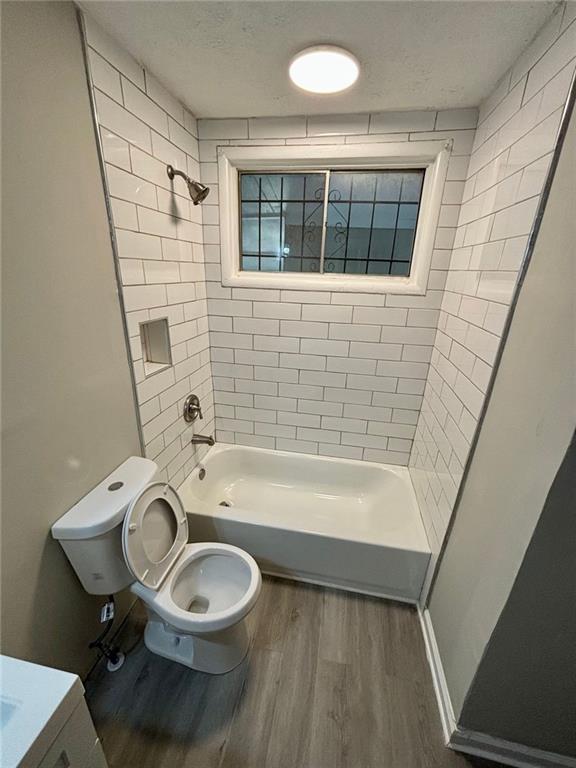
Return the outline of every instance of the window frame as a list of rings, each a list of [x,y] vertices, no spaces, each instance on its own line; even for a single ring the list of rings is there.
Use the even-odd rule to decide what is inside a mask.
[[[219,193],[222,285],[230,287],[263,288],[343,292],[388,293],[423,295],[426,291],[452,142],[440,141],[413,141],[345,145],[241,146],[221,146],[217,148]],[[310,172],[326,170],[361,170],[412,169],[425,169],[416,233],[409,276],[336,274],[331,273],[263,272],[241,270],[239,173],[244,172]]]

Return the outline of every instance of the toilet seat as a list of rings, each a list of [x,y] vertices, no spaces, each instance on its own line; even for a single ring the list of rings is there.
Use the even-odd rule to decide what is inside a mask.
[[[122,543],[125,561],[129,569],[139,583],[152,590],[158,590],[188,543],[188,525],[187,516],[178,494],[174,488],[167,483],[156,482],[148,485],[133,499],[126,513],[122,534]]]

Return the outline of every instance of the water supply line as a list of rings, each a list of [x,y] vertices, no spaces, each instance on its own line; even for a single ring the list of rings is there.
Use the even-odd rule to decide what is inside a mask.
[[[107,660],[107,669],[111,672],[116,671],[122,667],[125,659],[125,654],[121,652],[119,647],[105,641],[105,639],[109,633],[114,623],[115,603],[113,595],[108,595],[108,601],[102,610],[101,616],[109,616],[106,622],[106,626],[96,640],[90,642],[88,647],[91,649],[97,648]]]

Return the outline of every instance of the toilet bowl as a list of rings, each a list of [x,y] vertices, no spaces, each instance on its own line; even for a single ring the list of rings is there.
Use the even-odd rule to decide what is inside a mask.
[[[123,527],[123,550],[126,563],[136,579],[130,588],[145,604],[149,616],[144,638],[147,647],[153,652],[197,670],[214,674],[227,673],[242,661],[248,650],[249,638],[243,621],[255,604],[261,588],[261,575],[257,564],[249,554],[234,546],[218,543],[188,543],[188,523],[186,514],[176,491],[166,483],[152,483],[134,498],[127,511]]]

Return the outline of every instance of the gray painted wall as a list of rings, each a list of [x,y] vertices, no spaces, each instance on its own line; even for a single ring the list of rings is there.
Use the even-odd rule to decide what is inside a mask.
[[[576,241],[575,192],[575,129],[574,117],[559,163],[533,256],[523,284],[479,440],[428,607],[457,720],[461,714],[463,702],[517,575],[552,484],[570,442],[576,422],[576,372],[575,359],[576,297],[574,274],[574,245]],[[502,710],[500,715],[516,721],[521,715]],[[522,642],[522,627],[516,627],[517,641]],[[469,729],[475,726],[471,718],[466,718]],[[534,688],[533,696],[542,696],[542,691]]]
[[[510,595],[496,626],[465,702],[460,719],[461,726],[513,741],[576,757],[576,573],[575,569],[576,527],[576,434],[550,491],[541,516]]]
[[[73,3],[2,2],[2,142],[3,360],[1,613],[2,653],[84,674],[96,656],[86,645],[98,631],[98,606],[103,602],[84,593],[59,544],[50,537],[50,525],[129,455],[140,452],[135,412],[103,192],[78,25]]]

